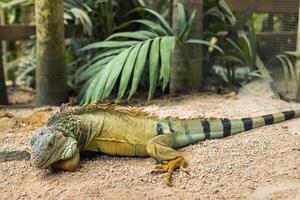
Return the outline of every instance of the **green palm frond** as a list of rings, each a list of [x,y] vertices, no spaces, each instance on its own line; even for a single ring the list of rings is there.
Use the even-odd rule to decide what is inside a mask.
[[[153,21],[146,19],[140,19],[127,22],[120,25],[118,29],[128,26],[133,23],[137,23],[143,26],[143,30],[131,32],[122,32],[116,33],[110,36],[104,41],[94,43],[86,46],[79,51],[98,51],[98,55],[88,63],[78,69],[78,82],[84,83],[79,98],[81,104],[85,104],[96,101],[102,100],[108,97],[114,89],[118,86],[118,91],[117,100],[121,100],[128,91],[128,99],[132,97],[137,91],[143,75],[147,71],[149,71],[149,91],[148,98],[151,99],[155,92],[157,86],[161,86],[163,92],[169,84],[171,68],[171,56],[176,43],[185,44],[197,44],[211,46],[223,53],[221,48],[206,41],[189,38],[189,32],[193,23],[196,14],[195,10],[187,20],[183,6],[179,3],[177,7],[180,18],[178,26],[178,30],[175,34],[170,25],[160,14],[153,10],[139,7],[130,12],[146,12],[157,21]]]
[[[297,77],[297,71],[295,66],[292,61],[287,55],[284,54],[280,54],[275,57],[280,61],[280,62],[283,68],[284,76],[284,80],[287,85],[290,81],[291,82],[295,84],[296,84],[298,80]],[[291,55],[290,53],[286,53],[286,54]]]
[[[68,24],[70,20],[71,21],[75,22],[75,24],[81,24],[85,33],[91,36],[92,34],[93,25],[88,13],[91,12],[91,9],[87,4],[83,3],[85,1],[75,0],[64,0],[64,16],[65,24]]]

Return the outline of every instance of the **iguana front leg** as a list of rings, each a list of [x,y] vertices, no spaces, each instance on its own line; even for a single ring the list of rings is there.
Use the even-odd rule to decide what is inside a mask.
[[[179,168],[184,171],[186,171],[187,166],[187,162],[186,161],[181,153],[172,148],[172,136],[170,135],[160,135],[153,138],[149,141],[147,145],[147,149],[148,155],[152,157],[163,164],[161,164],[157,165],[155,171],[158,173],[166,173],[165,180],[166,183],[169,187],[171,184],[172,175],[173,171]]]
[[[78,148],[72,157],[66,160],[60,160],[52,164],[51,167],[60,169],[68,171],[74,171],[78,168],[80,161],[80,156]]]

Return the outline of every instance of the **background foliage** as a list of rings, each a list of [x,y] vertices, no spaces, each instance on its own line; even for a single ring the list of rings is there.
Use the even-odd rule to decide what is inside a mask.
[[[210,46],[204,51],[205,65],[206,89],[213,89],[222,92],[236,89],[259,75],[255,62],[257,51],[257,43],[252,22],[245,26],[249,33],[248,37],[239,37],[238,32],[230,21],[232,14],[228,9],[215,0],[204,0],[204,40],[195,40],[189,37],[189,32],[193,23],[195,12],[187,14],[182,6],[177,6],[180,17],[179,23],[177,24],[179,32],[173,32],[170,23],[170,0],[132,0],[128,1],[116,0],[65,0],[65,12],[64,16],[65,24],[82,25],[83,29],[83,35],[69,38],[65,41],[66,47],[66,58],[69,77],[68,81],[70,88],[81,103],[88,103],[92,101],[102,100],[112,95],[121,100],[126,94],[130,99],[138,89],[148,90],[148,99],[152,98],[157,90],[167,91],[170,75],[170,60],[172,49],[179,45],[188,45],[192,43]],[[24,46],[25,57],[20,63],[16,73],[17,79],[22,81],[31,87],[35,87],[35,37],[33,36]],[[19,23],[21,9],[34,6],[32,1],[31,4],[20,5],[12,8],[7,14],[7,20],[11,24]]]

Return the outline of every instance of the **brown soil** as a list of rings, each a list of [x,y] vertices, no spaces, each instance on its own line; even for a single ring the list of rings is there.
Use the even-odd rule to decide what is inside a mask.
[[[35,96],[35,92],[30,88],[19,86],[9,86],[7,87],[9,102],[11,104],[29,104],[34,100]]]
[[[296,119],[291,121],[260,128],[220,140],[208,140],[180,149],[184,154],[189,162],[189,174],[178,172],[174,173],[173,187],[169,187],[163,184],[163,175],[152,174],[155,162],[150,158],[143,158],[111,157],[103,155],[89,156],[82,158],[81,167],[75,172],[66,172],[47,170],[38,170],[30,166],[29,161],[15,161],[0,163],[0,199],[128,199],[256,199],[270,199],[274,200],[285,199],[300,199],[300,127],[298,126],[300,119]],[[145,109],[163,116],[169,115],[181,117],[203,116],[208,117],[241,117],[252,116],[286,110],[300,107],[300,104],[289,103],[278,100],[263,99],[258,97],[242,97],[238,99],[226,99],[220,96],[212,95],[191,95],[171,100],[167,99],[154,101],[150,104],[144,105]],[[44,121],[52,111],[42,111],[30,117],[20,116],[29,113],[27,109],[17,110],[5,109],[13,114],[18,113],[19,118],[8,116],[0,118],[0,148],[10,148],[24,146],[28,142],[32,131]]]

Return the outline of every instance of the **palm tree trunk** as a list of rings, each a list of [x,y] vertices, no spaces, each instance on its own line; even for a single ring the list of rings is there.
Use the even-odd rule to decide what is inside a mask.
[[[8,98],[6,88],[5,81],[4,70],[2,62],[2,56],[1,43],[1,39],[0,42],[0,104],[3,105],[7,105],[8,103]]]
[[[194,45],[184,46],[181,44],[177,43],[172,58],[172,68],[170,84],[170,93],[172,94],[180,92],[188,92],[197,91],[201,90],[203,83],[203,78],[202,55],[202,47],[199,45]],[[177,3],[182,3],[184,6],[189,16],[195,8],[197,12],[190,34],[191,38],[200,39],[202,38],[203,22],[202,23],[203,11],[203,0],[173,0],[173,14],[172,20],[173,24],[173,28],[176,32],[176,27],[174,26],[178,21],[178,15],[177,11],[174,7],[175,7]]]
[[[36,72],[37,90],[37,96],[36,103],[38,106],[45,105],[58,105],[67,101],[68,94],[67,93],[67,80],[65,62],[65,54],[64,31],[63,6],[63,0],[35,0],[36,12],[37,43],[37,68]]]

